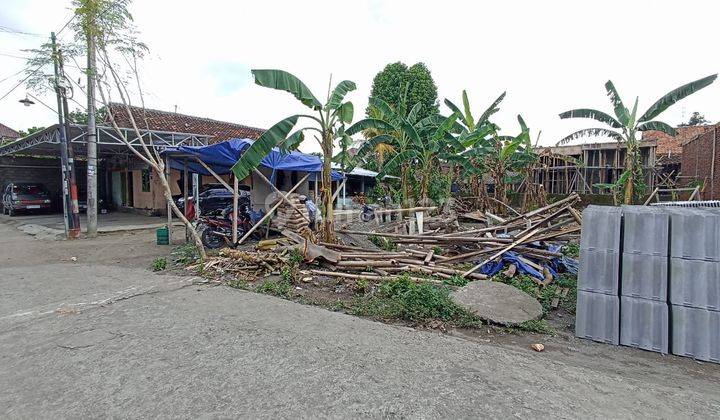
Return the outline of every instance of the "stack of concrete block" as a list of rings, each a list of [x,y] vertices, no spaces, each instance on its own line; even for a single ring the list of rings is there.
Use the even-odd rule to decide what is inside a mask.
[[[671,312],[671,331],[672,354],[691,357],[695,359],[720,363],[720,211],[713,209],[687,209],[669,210],[671,224],[670,235],[670,288],[669,297]]]
[[[619,344],[620,325],[619,321],[620,313],[619,288],[622,212],[620,208],[603,206],[588,206],[583,213],[583,225],[580,248],[580,270],[578,276],[578,297],[576,315],[576,336],[610,344]]]
[[[669,215],[663,208],[644,206],[623,206],[623,239],[620,290],[620,344],[624,345],[667,354],[669,337],[668,278],[669,230]]]

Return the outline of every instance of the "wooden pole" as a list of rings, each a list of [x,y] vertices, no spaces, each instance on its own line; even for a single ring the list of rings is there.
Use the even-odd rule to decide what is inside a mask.
[[[172,200],[172,197],[166,200],[167,221],[168,237],[168,241],[171,245],[172,241],[172,209],[170,200]],[[168,155],[166,155],[165,160],[165,166],[164,175],[168,184],[170,184],[170,159]]]
[[[261,224],[271,216],[274,212],[283,202],[283,200],[279,200],[263,218],[259,221],[250,229],[246,233],[237,243],[239,245],[243,243]],[[309,173],[304,177],[288,192],[283,196],[286,197],[293,192],[308,178],[310,174]]]
[[[239,182],[237,177],[233,175],[233,205],[232,228],[232,243],[235,244],[238,238],[237,235],[238,231],[237,230],[238,225],[237,221],[238,215],[238,186]]]
[[[213,170],[206,164],[203,161],[196,157],[195,160],[199,163],[221,184],[230,192],[233,193],[233,188],[226,182]]]
[[[189,185],[188,176],[189,174],[187,164],[187,159],[183,159],[183,195],[184,211],[187,216],[188,204],[188,189]],[[190,237],[190,233],[187,225],[185,231],[185,236],[186,242],[189,242]]]
[[[493,260],[518,245],[522,243],[536,234],[540,229],[535,229],[526,235],[515,241],[511,244],[507,246],[481,263],[475,266],[461,275],[465,278],[483,266],[488,262]]]
[[[298,209],[292,203],[284,192],[280,190],[261,173],[258,169],[254,169],[254,173],[256,174],[267,184],[276,192],[281,196],[281,202],[284,201],[297,213],[301,216],[304,220],[309,222],[309,219]],[[304,177],[302,183],[309,175]],[[293,190],[298,187],[298,183]]]

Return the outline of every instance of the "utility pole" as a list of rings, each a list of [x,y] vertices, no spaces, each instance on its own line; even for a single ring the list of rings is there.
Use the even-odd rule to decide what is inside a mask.
[[[79,219],[78,219],[76,210],[73,218],[73,203],[71,198],[71,194],[74,188],[77,197],[77,189],[74,183],[74,165],[68,154],[68,141],[65,121],[62,115],[66,115],[63,111],[63,89],[60,85],[60,81],[61,61],[58,55],[55,32],[51,33],[51,40],[53,53],[54,73],[54,87],[56,92],[60,138],[60,145],[62,173],[62,185],[64,217],[64,222],[66,237],[70,239],[78,237],[80,232]],[[75,201],[74,209],[77,209],[77,201]]]
[[[88,113],[87,130],[87,232],[87,236],[92,238],[97,236],[97,149],[96,125],[95,116],[96,112],[95,103],[95,84],[96,68],[95,45],[92,34],[88,33],[86,37],[87,41],[87,96],[88,104],[87,109]]]

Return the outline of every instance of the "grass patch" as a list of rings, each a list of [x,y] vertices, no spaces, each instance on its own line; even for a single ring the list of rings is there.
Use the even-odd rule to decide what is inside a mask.
[[[275,296],[285,298],[290,298],[292,295],[292,283],[283,278],[278,280],[272,279],[265,280],[262,284],[257,287],[256,292]]]
[[[349,311],[351,314],[389,320],[395,319],[408,321],[420,324],[425,324],[433,320],[440,320],[461,327],[467,327],[478,326],[482,324],[480,319],[451,300],[449,296],[449,289],[427,283],[416,283],[406,275],[399,278],[382,283],[378,288],[375,293],[356,298],[352,303]]]
[[[559,290],[565,288],[569,289],[568,293],[565,298],[560,298],[559,306],[566,310],[569,314],[574,314],[577,296],[577,281],[575,276],[563,272],[553,283],[541,288],[530,275],[517,275],[512,278],[508,278],[501,274],[494,276],[492,280],[506,283],[523,291],[534,298],[536,298],[541,305],[545,314],[552,309],[551,304]]]
[[[467,285],[469,281],[465,278],[459,275],[454,275],[448,279],[443,280],[443,283],[447,285],[461,287]]]
[[[188,243],[178,247],[172,252],[173,258],[173,262],[177,264],[182,266],[186,266],[191,265],[195,263],[200,260],[200,255],[195,244]]]
[[[580,248],[579,244],[574,243],[570,243],[563,247],[561,251],[565,256],[573,258],[578,258],[579,256]]]
[[[397,251],[397,244],[386,237],[382,237],[377,235],[371,235],[367,237],[373,244],[386,251]]]
[[[249,290],[249,283],[244,279],[238,279],[240,278],[226,281],[226,285],[233,288],[244,290]]]
[[[556,332],[554,328],[544,319],[534,320],[527,321],[517,325],[513,326],[513,328],[524,331],[542,334],[554,335]]]
[[[152,264],[152,270],[156,272],[166,270],[167,266],[167,259],[163,257],[159,257],[154,260]]]

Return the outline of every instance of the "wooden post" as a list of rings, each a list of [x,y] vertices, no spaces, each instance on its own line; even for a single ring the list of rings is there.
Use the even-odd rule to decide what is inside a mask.
[[[266,221],[283,202],[285,200],[280,200],[268,212],[267,214],[250,229],[246,233],[237,243],[239,245],[243,243],[254,231]],[[310,173],[309,173],[304,177],[289,191],[283,195],[286,199],[292,193],[309,177]]]
[[[187,216],[188,204],[188,197],[189,199],[188,190],[189,185],[188,178],[189,174],[187,164],[187,159],[183,159],[183,195],[184,211]],[[186,243],[190,241],[190,233],[188,228],[186,225],[185,233],[185,237]]]
[[[172,242],[172,209],[170,201],[173,198],[171,197],[166,200],[167,219],[168,239],[169,244],[173,243]],[[165,167],[164,174],[166,181],[169,186],[170,180],[170,160],[169,155],[166,155],[165,160]]]
[[[239,182],[237,177],[233,175],[233,205],[232,228],[232,243],[235,244],[238,238],[237,235],[237,229],[238,223],[237,225],[238,209],[238,184]]]
[[[309,219],[298,209],[292,203],[284,192],[280,190],[261,173],[258,169],[253,169],[254,173],[256,174],[276,192],[280,195],[281,199],[287,203],[290,207],[292,209],[297,213],[305,220],[309,222]],[[293,190],[300,186],[297,183]],[[302,183],[309,175],[304,177]]]

